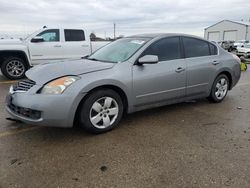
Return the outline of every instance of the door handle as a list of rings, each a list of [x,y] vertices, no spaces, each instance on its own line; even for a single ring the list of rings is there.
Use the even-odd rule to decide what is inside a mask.
[[[178,73],[185,71],[185,68],[181,67],[178,67],[175,71]]]
[[[80,45],[83,47],[88,47],[90,45]]]
[[[218,65],[220,63],[216,60],[215,60],[211,63],[214,65]]]
[[[54,47],[61,47],[61,45],[54,45]]]

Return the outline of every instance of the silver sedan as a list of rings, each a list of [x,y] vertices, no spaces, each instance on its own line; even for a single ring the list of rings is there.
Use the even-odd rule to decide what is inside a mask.
[[[225,98],[227,94],[236,84],[240,78],[240,62],[239,58],[227,52],[220,47],[208,41],[194,36],[175,34],[146,34],[128,37],[115,41],[100,49],[91,55],[77,60],[69,60],[38,65],[26,72],[27,79],[19,82],[18,84],[11,86],[10,91],[6,99],[6,108],[10,115],[17,119],[30,124],[37,125],[64,127],[71,127],[75,124],[80,125],[88,131],[94,133],[100,133],[108,131],[117,126],[124,113],[130,113],[141,110],[185,101],[190,99],[205,98],[212,102],[220,102]]]

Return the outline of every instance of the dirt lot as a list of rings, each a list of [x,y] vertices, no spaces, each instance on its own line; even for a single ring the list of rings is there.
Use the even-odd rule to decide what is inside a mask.
[[[100,135],[91,135],[78,128],[68,129],[38,127],[8,121],[4,118],[9,117],[4,109],[4,100],[11,82],[5,79],[0,74],[0,187],[134,187],[246,187],[250,187],[250,75],[250,70],[244,72],[239,83],[229,94],[225,101],[219,104],[212,104],[204,100],[194,101],[145,111],[133,114],[123,118],[120,127],[108,133]]]

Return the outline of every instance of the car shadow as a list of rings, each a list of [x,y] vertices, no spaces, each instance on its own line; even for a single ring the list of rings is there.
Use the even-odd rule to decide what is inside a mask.
[[[126,114],[122,119],[119,126],[115,129],[110,132],[112,132],[118,130],[122,130],[126,125],[131,123],[136,126],[133,122],[141,121],[146,119],[150,119],[152,117],[156,116],[166,115],[166,113],[173,113],[179,111],[188,110],[189,107],[201,106],[209,104],[209,102],[205,99],[201,99],[197,100],[189,101],[186,102],[160,107],[145,110],[137,112],[130,114]],[[75,126],[71,128],[46,127],[41,127],[35,131],[40,134],[50,136],[54,138],[52,139],[58,139],[65,138],[65,136],[81,136],[88,137],[99,136],[103,134],[92,134],[87,132],[82,128],[78,126]],[[25,128],[25,124],[21,126]],[[180,116],[181,118],[181,114],[179,114]]]
[[[215,105],[210,103],[205,99],[198,99],[200,100],[195,100],[176,104],[155,108],[137,112],[127,115],[123,117],[118,127],[106,133],[102,134],[92,134],[87,132],[82,128],[78,127],[68,128],[46,127],[39,127],[19,134],[18,138],[26,140],[27,139],[32,140],[34,145],[44,142],[47,144],[52,144],[56,143],[58,145],[67,143],[80,142],[86,143],[91,140],[95,139],[99,140],[108,138],[113,140],[118,139],[119,136],[127,135],[132,133],[134,129],[139,129],[135,131],[145,128],[144,123],[149,124],[145,127],[155,124],[160,123],[167,120],[166,119],[167,114],[175,124],[180,124],[183,117],[183,113],[189,113],[189,108],[199,108],[210,104]],[[18,129],[25,129],[25,127],[37,127],[32,125],[20,124],[16,124],[21,127]],[[195,116],[192,118],[196,118],[195,114],[190,116]],[[168,123],[164,122],[167,127]],[[11,124],[15,125],[16,123]]]

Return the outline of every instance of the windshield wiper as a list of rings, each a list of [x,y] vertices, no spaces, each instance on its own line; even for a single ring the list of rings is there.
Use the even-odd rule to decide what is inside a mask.
[[[88,60],[96,61],[100,61],[99,60],[95,58],[91,58],[87,57]]]
[[[96,61],[108,63],[118,63],[116,62],[110,61],[97,59],[96,58],[92,58],[86,57],[86,59],[94,61]]]

